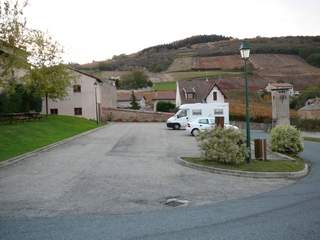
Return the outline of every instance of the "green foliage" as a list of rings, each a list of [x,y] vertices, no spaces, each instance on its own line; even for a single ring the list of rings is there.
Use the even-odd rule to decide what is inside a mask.
[[[132,91],[131,96],[130,108],[135,110],[139,110],[140,108],[140,106],[138,102],[137,101],[136,97],[134,93],[134,91]]]
[[[0,114],[3,113],[16,113],[33,111],[40,112],[41,110],[42,101],[41,97],[39,97],[34,89],[21,84],[18,84],[14,86],[12,91],[4,91],[0,93]]]
[[[229,128],[229,129],[217,127],[215,128],[204,132],[200,134],[197,138],[199,145],[202,151],[202,155],[204,159],[208,161],[212,161],[225,164],[240,164],[244,162],[246,153],[246,148],[243,142],[244,136],[240,131]]]
[[[175,104],[171,103],[172,102],[159,101],[158,103],[157,101],[156,111],[161,112],[171,112],[175,111],[175,106],[176,108]]]
[[[173,42],[172,43],[159,45],[144,49],[142,52],[147,52],[158,51],[156,52],[163,50],[176,49],[184,47],[190,48],[191,45],[202,43],[213,42],[231,39],[231,37],[224,37],[226,36],[211,34],[213,35],[198,35],[187,38]]]
[[[120,81],[119,82],[119,88],[122,89],[138,89],[140,88],[151,87],[153,82],[149,81],[148,76],[142,71],[136,70],[134,71],[122,76]]]
[[[0,87],[7,88],[8,86],[16,81],[18,77],[14,75],[15,70],[28,67],[26,63],[27,61],[27,54],[26,50],[28,42],[28,30],[26,27],[26,21],[23,15],[23,11],[27,4],[25,0],[21,5],[18,1],[5,0],[0,2],[0,60],[1,64],[0,79]]]
[[[39,96],[43,97],[47,96],[52,99],[60,99],[67,95],[67,89],[71,84],[72,76],[70,72],[63,64],[58,64],[60,65],[48,66],[50,67],[44,66],[40,68],[32,68],[29,78],[29,83],[37,92]]]
[[[305,131],[320,131],[320,119],[306,119],[294,118],[292,119],[291,120],[291,124],[293,125],[300,130]]]
[[[303,147],[301,137],[300,131],[296,128],[294,126],[286,125],[279,125],[281,126],[277,126],[271,130],[271,143],[272,151],[289,154],[296,154],[302,151],[303,151]]]
[[[307,62],[312,65],[318,67],[320,67],[320,53],[313,53],[309,55],[306,59]]]
[[[300,95],[296,96],[291,98],[290,103],[290,108],[296,109],[296,110],[304,106],[306,101],[309,99],[317,97],[320,97],[320,85],[316,85],[314,86],[310,86],[303,90]]]

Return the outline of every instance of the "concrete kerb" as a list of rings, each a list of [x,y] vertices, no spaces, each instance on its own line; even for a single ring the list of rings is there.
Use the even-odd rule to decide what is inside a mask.
[[[25,153],[9,159],[0,162],[0,168],[8,166],[16,163],[20,161],[33,156],[41,152],[44,152],[49,150],[66,143],[78,138],[89,134],[99,130],[106,127],[110,125],[110,123],[106,124],[108,125],[104,125],[87,131],[62,140],[45,146],[29,152]]]
[[[181,165],[199,170],[205,171],[218,174],[222,174],[226,175],[242,177],[257,178],[281,178],[296,179],[304,177],[309,173],[310,168],[308,164],[305,164],[305,166],[303,170],[294,172],[254,172],[235,170],[217,168],[206,166],[201,165],[189,162],[184,160],[180,157],[179,156],[176,160],[177,163]]]

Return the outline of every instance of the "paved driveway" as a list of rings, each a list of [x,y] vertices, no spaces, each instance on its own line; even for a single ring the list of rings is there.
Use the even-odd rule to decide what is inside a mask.
[[[177,156],[198,155],[198,149],[194,138],[185,135],[184,131],[166,130],[164,123],[115,123],[90,134],[46,152],[44,152],[13,165],[0,169],[0,217],[46,216],[95,213],[102,214],[117,214],[165,208],[163,202],[166,198],[177,196],[189,200],[191,206],[245,197],[283,187],[293,182],[288,180],[263,180],[219,175],[203,172],[178,165],[174,161]]]

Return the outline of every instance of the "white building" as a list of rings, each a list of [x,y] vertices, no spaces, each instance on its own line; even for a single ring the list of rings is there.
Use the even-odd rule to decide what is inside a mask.
[[[215,80],[195,79],[191,80],[183,80],[177,81],[176,85],[176,105],[177,107],[183,104],[192,103],[221,103],[225,102],[226,96]]]
[[[92,75],[76,70],[70,70],[74,76],[71,87],[67,89],[68,94],[64,99],[60,100],[56,100],[48,99],[48,114],[68,115],[73,116],[79,116],[84,118],[97,120],[97,118],[100,119],[101,113],[102,108],[109,107],[116,107],[117,103],[116,87],[115,87],[113,81],[103,80]],[[46,101],[47,100],[43,99],[42,108],[42,113],[45,114],[46,112]]]

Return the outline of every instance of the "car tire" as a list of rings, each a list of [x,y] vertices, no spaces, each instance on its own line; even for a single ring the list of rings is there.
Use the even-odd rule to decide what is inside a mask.
[[[193,129],[191,133],[193,137],[194,136],[198,136],[200,132],[200,130],[196,128],[194,129]]]
[[[174,124],[173,125],[173,129],[175,130],[179,130],[181,126],[179,125],[181,124],[176,123]]]

